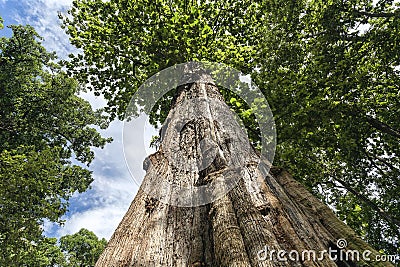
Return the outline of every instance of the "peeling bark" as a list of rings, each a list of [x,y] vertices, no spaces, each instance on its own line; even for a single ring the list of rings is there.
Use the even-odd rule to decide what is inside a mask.
[[[249,144],[246,136],[229,128],[220,121],[230,119],[210,111],[207,119],[195,119],[183,125],[179,125],[180,114],[174,113],[184,100],[199,97],[203,97],[222,102],[223,100],[213,82],[201,81],[178,88],[178,93],[168,117],[168,127],[163,128],[163,139],[158,151],[143,162],[147,172],[142,185],[128,210],[96,264],[97,267],[125,266],[239,266],[393,266],[388,263],[350,261],[335,262],[326,257],[322,260],[289,261],[261,260],[256,255],[267,246],[269,250],[303,251],[308,250],[322,251],[330,248],[335,248],[337,239],[344,238],[349,242],[345,249],[370,250],[372,259],[378,253],[362,240],[347,226],[335,217],[331,210],[319,201],[285,171],[275,167],[266,175],[259,166],[259,157],[254,149],[248,149],[238,153],[242,145]],[[211,203],[196,207],[179,207],[161,202],[153,196],[165,190],[159,186],[163,181],[191,188],[210,183],[219,179],[224,179],[228,181],[238,181],[229,192]],[[173,152],[184,155],[190,169],[181,169],[174,166],[167,154],[166,148],[177,147],[181,150]],[[206,151],[213,149],[206,144],[199,150],[199,144],[206,137],[216,144],[212,158]],[[183,197],[175,192],[163,192],[163,195],[174,201]],[[179,138],[174,138],[169,131],[173,127],[181,128]],[[208,162],[207,168],[199,170],[202,160]],[[238,141],[232,143],[230,139],[231,135],[236,135]],[[228,114],[230,108],[222,104]]]

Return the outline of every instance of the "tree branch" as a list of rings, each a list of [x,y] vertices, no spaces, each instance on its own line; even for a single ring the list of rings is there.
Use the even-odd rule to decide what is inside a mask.
[[[368,115],[366,115],[365,118],[368,123],[375,128],[382,131],[383,132],[392,136],[400,139],[400,132],[387,124],[378,120],[378,119],[372,117]]]
[[[361,115],[365,112],[362,110],[357,108],[352,110],[351,111],[350,109],[348,113],[353,116],[357,117],[361,117],[363,119],[368,123],[374,128],[392,136],[396,138],[400,139],[400,132],[396,129],[393,128],[389,125],[369,115]]]
[[[400,227],[400,220],[397,218],[395,218],[389,214],[381,208],[374,202],[371,200],[366,196],[354,189],[346,182],[335,176],[332,178],[343,186],[351,193],[361,200],[366,204],[379,213],[386,221],[395,226],[396,226]]]
[[[389,13],[384,12],[380,13],[375,13],[363,11],[355,11],[356,14],[369,17],[372,18],[385,18],[400,17],[400,13],[399,12]]]

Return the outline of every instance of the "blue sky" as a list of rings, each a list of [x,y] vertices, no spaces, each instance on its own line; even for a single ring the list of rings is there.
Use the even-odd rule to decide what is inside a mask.
[[[124,159],[122,137],[123,123],[115,120],[106,131],[102,131],[103,135],[113,137],[114,141],[103,149],[95,149],[95,159],[89,169],[93,171],[94,181],[90,190],[81,194],[75,194],[71,200],[69,211],[64,218],[67,222],[61,227],[55,224],[46,222],[44,226],[46,235],[59,237],[77,232],[82,228],[86,228],[94,232],[100,237],[109,239],[128,208],[138,189],[138,183],[133,180],[141,180],[144,174],[141,168],[144,157],[152,150],[144,151],[140,150],[134,160],[138,168],[129,171]],[[31,24],[44,39],[42,43],[48,51],[55,51],[60,58],[66,58],[68,54],[79,52],[69,44],[68,37],[60,27],[60,22],[57,15],[59,11],[65,12],[71,4],[72,0],[0,0],[0,15],[4,21],[4,25],[17,24]],[[146,140],[139,139],[130,149],[137,149],[144,146],[148,147],[148,141],[155,132],[147,123],[146,130],[138,128],[135,134],[139,137],[144,135]],[[95,109],[104,105],[105,101],[100,97],[96,97],[89,92],[81,95],[90,102]],[[6,28],[0,31],[0,36],[10,36],[11,31]]]

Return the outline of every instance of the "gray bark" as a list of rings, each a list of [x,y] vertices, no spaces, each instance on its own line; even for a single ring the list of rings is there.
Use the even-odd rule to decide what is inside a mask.
[[[388,263],[370,263],[351,261],[338,263],[326,258],[320,261],[316,260],[296,261],[259,260],[256,254],[267,246],[271,250],[295,250],[300,252],[307,250],[323,251],[335,245],[338,238],[345,238],[348,242],[346,249],[371,250],[370,259],[378,253],[362,240],[348,227],[334,216],[331,210],[319,201],[285,171],[278,168],[272,168],[267,175],[258,167],[260,158],[255,149],[249,149],[238,154],[237,150],[249,140],[242,140],[241,133],[232,132],[227,126],[223,127],[221,121],[229,119],[223,115],[210,113],[208,119],[195,119],[183,127],[177,139],[168,131],[173,127],[178,127],[181,114],[175,111],[184,100],[201,97],[220,101],[228,114],[230,109],[225,105],[215,85],[203,81],[187,85],[179,89],[168,119],[168,126],[164,128],[163,139],[158,151],[147,159],[146,166],[147,172],[142,185],[128,210],[96,264],[97,267],[125,266],[295,266],[367,266],[393,266]],[[211,203],[196,207],[181,207],[165,204],[153,196],[162,193],[164,198],[175,201],[183,197],[175,192],[162,192],[163,188],[158,186],[162,181],[190,187],[206,184],[221,178],[239,180],[229,192]],[[199,167],[199,157],[207,157],[207,153],[199,153],[196,146],[204,138],[212,139],[218,146],[214,159],[205,169],[192,170]],[[176,168],[167,154],[166,148],[179,146],[192,169]],[[239,135],[238,142],[232,144],[226,136]],[[236,168],[229,167],[234,163]],[[152,190],[153,194],[147,194]]]

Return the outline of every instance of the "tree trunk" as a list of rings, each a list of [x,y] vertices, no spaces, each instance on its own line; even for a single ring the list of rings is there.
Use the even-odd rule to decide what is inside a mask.
[[[228,129],[221,126],[223,120],[233,120],[232,115],[217,114],[210,109],[210,115],[205,119],[196,118],[182,127],[179,138],[174,138],[170,131],[179,124],[183,113],[178,108],[184,101],[196,97],[220,102],[226,114],[231,112],[212,82],[204,80],[179,87],[178,92],[162,134],[163,138],[158,151],[148,157],[145,162],[146,176],[131,205],[96,264],[97,267],[126,266],[262,266],[393,266],[384,262],[363,262],[362,251],[370,250],[369,258],[374,259],[379,253],[364,242],[347,226],[335,217],[332,211],[311,194],[286,171],[272,167],[269,173],[263,173],[258,163],[260,157],[254,149],[238,153],[238,145],[229,141],[228,135],[242,135],[233,129]],[[238,180],[231,190],[212,202],[204,205],[192,207],[181,207],[169,204],[152,197],[164,189],[159,187],[165,181],[194,188],[214,181],[219,178]],[[346,259],[334,261],[326,255],[319,260],[320,252],[329,249],[337,249],[337,239],[344,239],[349,243],[340,251],[359,250],[361,259]],[[207,153],[199,153],[198,146],[204,138],[212,139],[218,147],[209,166],[201,170],[194,162],[207,159]],[[172,144],[180,148],[191,166],[198,170],[177,168],[166,153]],[[167,191],[163,197],[177,204],[181,198],[186,196]],[[300,253],[297,259],[295,252],[285,255],[286,262],[279,260],[277,250],[293,251]],[[316,250],[317,258],[308,258],[302,251]],[[234,167],[226,162],[238,163]]]

